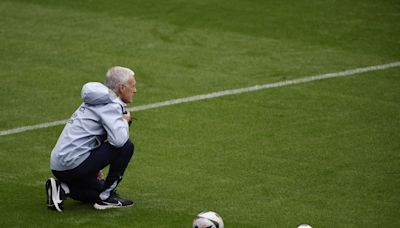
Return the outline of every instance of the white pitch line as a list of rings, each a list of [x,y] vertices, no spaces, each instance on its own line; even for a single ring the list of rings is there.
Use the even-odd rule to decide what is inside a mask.
[[[160,102],[128,108],[129,111],[134,112],[152,109],[184,103],[197,101],[215,98],[230,95],[252,92],[267,89],[281,87],[309,82],[331,78],[343,77],[368,72],[388,69],[389,68],[400,67],[400,62],[387,63],[389,64],[378,65],[352,69],[339,72],[323,74],[314,76],[310,76],[297,79],[289,80],[273,83],[271,83],[242,88],[222,91],[199,95],[183,98],[176,99]],[[5,130],[0,131],[0,136],[9,135],[28,131],[56,126],[65,124],[68,120],[60,120],[58,121],[50,122],[33,125],[26,126]]]

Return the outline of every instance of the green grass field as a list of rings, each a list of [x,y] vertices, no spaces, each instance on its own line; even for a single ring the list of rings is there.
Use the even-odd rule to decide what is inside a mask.
[[[119,188],[119,194],[137,201],[133,208],[99,211],[88,205],[67,199],[64,213],[48,211],[45,204],[44,182],[51,174],[49,167],[49,155],[63,127],[59,126],[0,136],[0,227],[191,227],[192,220],[200,211],[213,210],[222,215],[226,228],[251,227],[296,227],[303,222],[317,227],[400,227],[400,66],[395,68],[230,96],[131,113],[137,118],[130,132],[136,146],[134,157]],[[112,1],[46,0],[2,0],[0,4],[0,90],[1,98],[0,131],[8,129],[67,119],[81,102],[80,91],[83,84],[90,81],[103,81],[106,69],[117,64],[135,69],[138,85],[138,93],[131,107],[218,91],[245,87],[400,61],[400,1],[352,0],[295,1],[239,0],[226,1],[204,0],[141,1],[117,0]]]

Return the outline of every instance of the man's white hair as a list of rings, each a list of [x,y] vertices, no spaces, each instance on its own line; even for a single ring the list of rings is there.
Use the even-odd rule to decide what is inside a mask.
[[[119,66],[115,66],[107,70],[106,77],[105,85],[110,89],[116,93],[118,90],[118,86],[127,83],[130,76],[135,76],[135,74],[131,69],[124,67]]]

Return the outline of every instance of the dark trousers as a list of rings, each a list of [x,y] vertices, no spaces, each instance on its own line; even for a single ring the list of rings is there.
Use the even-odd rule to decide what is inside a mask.
[[[128,165],[134,151],[134,145],[129,139],[122,147],[117,148],[106,142],[103,143],[97,148],[92,151],[90,156],[81,164],[77,167],[71,170],[59,171],[52,170],[55,177],[62,182],[66,183],[70,189],[70,193],[68,196],[76,200],[84,202],[96,202],[100,200],[104,200],[110,196],[115,190],[118,184],[122,179],[124,172]],[[109,165],[109,172],[105,180],[98,180],[97,177],[99,171]]]

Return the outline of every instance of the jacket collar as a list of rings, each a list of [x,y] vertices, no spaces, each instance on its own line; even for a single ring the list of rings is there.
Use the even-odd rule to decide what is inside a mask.
[[[110,90],[109,91],[109,95],[112,102],[117,103],[123,106],[124,108],[126,105],[127,104],[123,102],[120,98],[121,97],[118,97],[114,91]]]

